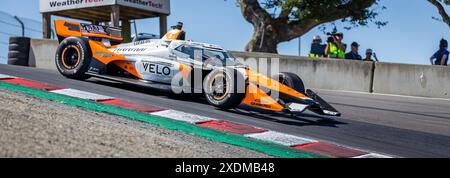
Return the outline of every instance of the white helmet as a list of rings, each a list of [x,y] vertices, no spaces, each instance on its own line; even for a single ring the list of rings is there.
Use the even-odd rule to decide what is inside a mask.
[[[317,35],[313,37],[313,41],[318,40],[322,41],[320,40],[322,40],[320,36]]]

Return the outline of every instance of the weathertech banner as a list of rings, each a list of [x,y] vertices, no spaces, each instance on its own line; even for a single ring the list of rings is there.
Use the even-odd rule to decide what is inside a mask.
[[[46,12],[52,12],[66,10],[83,8],[104,6],[116,4],[116,0],[40,0],[40,9],[41,13]]]
[[[112,5],[116,5],[116,4],[128,7],[136,8],[147,11],[165,14],[170,14],[170,0],[40,0],[40,11],[41,13],[67,10],[84,8],[95,7],[107,6]]]
[[[149,10],[153,12],[156,12],[164,14],[170,14],[170,0],[117,0],[117,4],[129,7],[132,7],[145,10]]]

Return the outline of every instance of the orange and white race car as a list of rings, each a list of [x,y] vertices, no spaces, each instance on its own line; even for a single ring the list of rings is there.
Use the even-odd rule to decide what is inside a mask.
[[[248,68],[222,48],[216,45],[175,39],[176,34],[170,34],[161,39],[154,39],[122,44],[121,29],[104,26],[87,24],[59,20],[55,21],[56,30],[60,44],[56,54],[56,66],[60,73],[68,78],[82,80],[93,77],[133,84],[169,91],[175,93],[202,93],[210,104],[220,109],[231,109],[244,105],[259,109],[276,112],[296,114],[309,110],[322,115],[335,116],[341,116],[339,112],[312,91],[306,90],[300,77],[291,73],[282,73],[269,77]]]

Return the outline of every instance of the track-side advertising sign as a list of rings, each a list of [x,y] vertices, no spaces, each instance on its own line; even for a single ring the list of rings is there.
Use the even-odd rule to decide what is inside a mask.
[[[40,11],[41,13],[61,11],[68,10],[85,8],[106,6],[115,5],[120,5],[128,7],[135,8],[151,12],[159,13],[164,14],[170,14],[170,0],[40,0]]]

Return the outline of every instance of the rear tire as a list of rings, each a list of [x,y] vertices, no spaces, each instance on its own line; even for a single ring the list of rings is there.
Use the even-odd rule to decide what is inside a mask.
[[[80,80],[85,80],[91,77],[85,73],[89,70],[89,68],[92,56],[92,53],[87,41],[83,39],[76,37],[70,37],[63,40],[57,50],[56,56],[55,58],[56,66],[59,72],[63,75],[68,78]]]
[[[205,95],[208,102],[212,105],[218,108],[226,110],[229,109],[233,109],[239,106],[242,102],[246,95],[247,83],[241,73],[236,70],[232,69],[227,69],[225,70],[215,70],[213,71],[205,77],[203,86]]]
[[[281,83],[303,94],[307,93],[303,82],[301,78],[297,75],[293,73],[283,72],[285,73],[281,73],[273,77],[273,79],[277,80]]]

